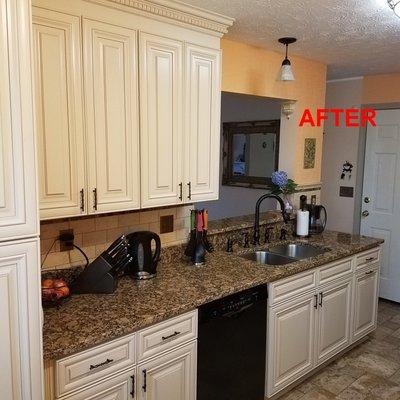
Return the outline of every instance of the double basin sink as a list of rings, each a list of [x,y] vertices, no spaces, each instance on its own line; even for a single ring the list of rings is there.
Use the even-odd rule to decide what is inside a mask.
[[[269,247],[268,250],[258,251],[241,255],[241,257],[254,261],[260,264],[273,265],[285,265],[290,263],[322,254],[329,250],[311,245],[299,243],[293,244],[283,244]]]

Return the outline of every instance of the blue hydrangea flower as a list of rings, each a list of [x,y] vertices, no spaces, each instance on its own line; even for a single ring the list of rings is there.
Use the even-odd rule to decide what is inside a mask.
[[[284,171],[275,171],[274,173],[273,171],[271,178],[273,183],[278,186],[281,187],[286,186],[288,182],[288,176],[286,172]]]

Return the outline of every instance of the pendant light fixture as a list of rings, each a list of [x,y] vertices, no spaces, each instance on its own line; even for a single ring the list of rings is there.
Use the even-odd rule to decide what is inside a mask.
[[[281,80],[284,81],[294,81],[294,77],[291,64],[289,59],[288,58],[288,45],[293,43],[297,41],[297,39],[292,37],[283,37],[285,38],[280,38],[278,41],[286,46],[286,53],[285,58],[282,63],[281,70]]]
[[[400,0],[387,0],[388,2],[389,7],[391,8],[398,17],[400,17]]]

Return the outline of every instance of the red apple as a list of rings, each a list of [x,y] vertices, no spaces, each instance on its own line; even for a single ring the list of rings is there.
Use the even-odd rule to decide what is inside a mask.
[[[53,286],[54,288],[58,288],[67,286],[65,281],[61,279],[55,279],[53,283]]]
[[[54,284],[54,280],[52,279],[44,279],[42,282],[42,288],[52,288]]]

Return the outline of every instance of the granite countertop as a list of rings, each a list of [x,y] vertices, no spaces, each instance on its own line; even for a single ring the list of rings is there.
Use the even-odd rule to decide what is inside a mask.
[[[163,258],[158,267],[158,272],[156,278],[146,281],[135,281],[129,277],[121,278],[115,293],[110,295],[74,295],[58,308],[44,309],[43,343],[44,342],[44,359],[55,359],[64,357],[102,343],[134,332],[145,327],[194,309],[203,304],[248,288],[280,279],[377,246],[384,241],[371,238],[334,232],[326,232],[301,241],[330,249],[321,255],[282,266],[260,266],[239,256],[238,253],[229,253],[218,251],[207,255],[205,265],[200,267],[193,266],[181,256],[181,249],[173,256]]]
[[[254,225],[254,214],[244,215],[245,216],[232,217],[216,220],[209,220],[208,231],[207,231],[209,235],[213,235],[221,233],[225,233],[246,228],[252,228]],[[283,221],[282,215],[280,211],[269,211],[260,213],[260,226],[274,223]],[[293,212],[290,216],[290,219],[293,220],[297,217]]]

